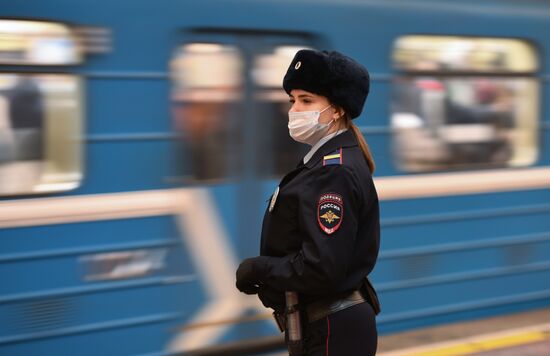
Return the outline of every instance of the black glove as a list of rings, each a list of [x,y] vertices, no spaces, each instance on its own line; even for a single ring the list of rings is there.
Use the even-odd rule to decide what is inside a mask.
[[[268,271],[268,263],[269,257],[265,256],[259,256],[252,258],[248,258],[242,261],[236,272],[236,286],[238,290],[246,294],[257,294],[260,288],[261,282],[265,278]]]
[[[263,284],[258,292],[258,297],[262,303],[265,307],[274,309],[276,311],[280,312],[284,312],[286,303],[285,302],[285,296],[284,291],[279,291],[271,287],[266,284]]]

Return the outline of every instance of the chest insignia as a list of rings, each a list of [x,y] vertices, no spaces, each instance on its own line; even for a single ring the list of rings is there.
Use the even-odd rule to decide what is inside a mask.
[[[328,224],[334,223],[332,222],[341,218],[335,214],[334,214],[332,210],[329,210],[328,212],[321,216],[321,218],[325,220]]]
[[[338,230],[341,225],[344,211],[343,206],[343,200],[341,196],[335,193],[323,193],[319,198],[317,212],[317,219],[321,230],[330,235],[331,234]]]
[[[271,200],[269,206],[269,212],[272,212],[274,208],[279,192],[279,187],[278,185],[271,198]]]
[[[323,166],[330,165],[342,165],[342,158],[343,160],[342,153],[342,148],[339,149],[323,157]]]

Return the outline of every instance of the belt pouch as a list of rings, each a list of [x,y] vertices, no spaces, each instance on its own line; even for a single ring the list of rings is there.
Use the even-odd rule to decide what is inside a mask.
[[[368,277],[365,277],[364,281],[361,287],[361,291],[364,297],[368,299],[369,302],[373,308],[375,315],[377,315],[381,312],[381,308],[379,300],[376,292]]]

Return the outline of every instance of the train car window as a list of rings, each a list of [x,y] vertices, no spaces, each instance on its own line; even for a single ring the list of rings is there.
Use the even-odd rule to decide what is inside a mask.
[[[0,20],[0,64],[33,65],[59,65],[76,64],[82,62],[82,47],[79,43],[77,37],[70,28],[62,24],[36,21],[12,20]]]
[[[244,64],[241,52],[234,46],[209,43],[191,43],[178,48],[170,64],[172,79],[172,107],[176,128],[182,135],[182,149],[187,153],[182,156],[189,160],[185,166],[188,171],[183,174],[191,180],[218,180],[237,175],[241,164],[238,155],[242,141],[240,129],[242,119],[243,73]]]
[[[0,195],[9,195],[59,191],[72,189],[78,186],[82,175],[81,147],[79,137],[82,127],[82,119],[80,98],[81,88],[79,78],[71,75],[42,75],[0,74]]]
[[[454,169],[468,169],[485,167],[527,166],[534,163],[538,154],[538,101],[539,89],[535,74],[538,69],[538,57],[534,47],[524,41],[513,39],[430,36],[403,36],[394,43],[393,64],[399,73],[392,84],[391,120],[394,154],[399,167],[405,171],[414,172]]]
[[[0,196],[5,196],[69,190],[78,186],[82,178],[82,152],[80,138],[82,130],[82,89],[81,80],[78,76],[67,74],[24,74],[4,71],[0,76]],[[34,21],[0,20],[0,65],[9,64],[41,66],[48,65],[66,65],[79,63],[81,59],[81,47],[71,29],[62,24]]]
[[[170,64],[172,80],[172,106],[177,130],[182,134],[181,148],[185,171],[183,175],[189,181],[217,181],[248,174],[269,178],[277,177],[294,167],[304,153],[301,147],[289,137],[287,128],[289,103],[288,97],[282,89],[282,79],[293,56],[302,47],[285,45],[247,46],[241,48],[233,45],[214,43],[189,43],[178,48]],[[254,159],[243,166],[245,160],[252,156],[245,151],[254,149]]]
[[[272,48],[264,53],[260,53],[255,57],[253,69],[251,74],[256,87],[256,100],[263,126],[267,129],[267,134],[261,145],[261,156],[266,157],[273,156],[273,160],[266,160],[260,161],[265,166],[259,167],[264,176],[280,176],[294,168],[299,160],[305,153],[306,145],[297,144],[288,134],[288,111],[290,107],[289,98],[282,88],[282,80],[292,59],[297,51],[306,47],[281,45]]]

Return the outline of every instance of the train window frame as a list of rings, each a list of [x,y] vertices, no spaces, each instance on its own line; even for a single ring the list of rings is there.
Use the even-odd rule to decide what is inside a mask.
[[[402,35],[394,41],[392,51],[392,63],[396,73],[392,80],[390,109],[393,159],[398,169],[407,173],[427,173],[436,171],[530,166],[536,163],[540,150],[538,132],[540,120],[540,86],[535,74],[539,69],[540,54],[532,43],[525,39],[460,36],[420,35]]]

